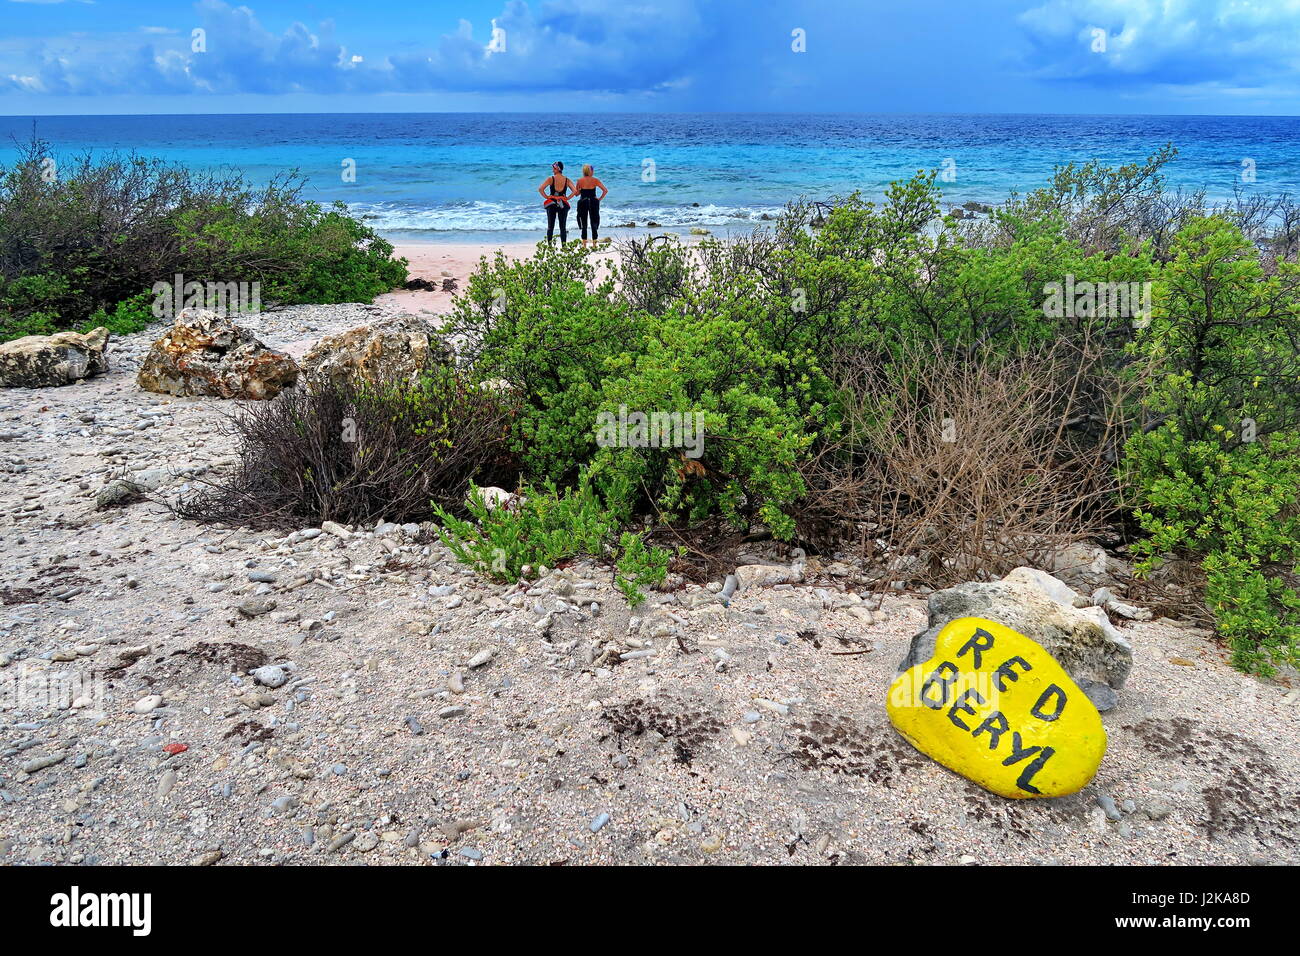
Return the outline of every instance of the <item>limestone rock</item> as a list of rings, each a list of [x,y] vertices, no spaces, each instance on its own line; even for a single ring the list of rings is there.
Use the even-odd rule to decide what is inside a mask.
[[[1088,602],[1050,576],[1031,569],[1017,569],[1001,581],[967,583],[932,593],[928,600],[928,628],[914,638],[899,671],[904,671],[934,656],[935,640],[942,629],[954,620],[969,617],[986,618],[1013,629],[1043,647],[1085,690],[1090,683],[1104,684],[1113,690],[1121,688],[1132,666],[1131,644],[1112,626],[1101,607],[1077,607]]]
[[[1054,576],[1076,590],[1087,594],[1099,586],[1113,587],[1123,578],[1132,573],[1129,566],[1109,554],[1101,547],[1085,542],[1077,542],[1064,547],[1052,554],[1049,559],[1049,569]]]
[[[523,496],[518,496],[501,488],[493,486],[485,486],[477,489],[484,505],[489,511],[504,507],[508,510],[517,510],[524,500]]]
[[[236,325],[228,318],[208,310],[186,310],[178,316],[172,328],[154,343],[137,376],[137,383],[146,390],[180,396],[208,395],[222,398],[260,400],[271,399],[296,381],[299,369],[288,354],[267,347],[246,330]]]
[[[148,488],[133,481],[125,479],[114,479],[106,484],[96,495],[95,510],[105,510],[116,507],[125,507],[142,499]]]
[[[48,336],[28,336],[0,345],[0,386],[34,388],[63,386],[106,371],[108,367],[107,352],[109,331],[100,326],[89,333],[63,332]]]
[[[339,382],[356,379],[372,383],[397,379],[414,382],[427,368],[450,361],[451,351],[437,335],[432,323],[413,317],[406,316],[388,319],[323,338],[307,352],[302,361],[304,374]]]
[[[791,566],[755,564],[737,567],[735,574],[740,589],[773,586],[779,584],[802,582],[804,566],[797,564]]]
[[[995,621],[978,617],[960,617],[948,622],[930,643],[928,656],[912,662],[891,684],[885,706],[896,729],[921,752],[987,789],[1008,798],[1055,797],[1078,792],[1094,778],[1108,743],[1098,710],[1054,658],[1037,643]]]

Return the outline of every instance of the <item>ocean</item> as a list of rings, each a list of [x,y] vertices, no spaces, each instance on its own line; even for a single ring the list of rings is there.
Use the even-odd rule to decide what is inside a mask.
[[[1140,161],[1168,142],[1181,151],[1166,173],[1172,185],[1207,189],[1214,198],[1245,192],[1300,194],[1300,117],[1094,116],[1039,115],[563,114],[314,114],[0,117],[0,164],[11,162],[18,142],[35,134],[52,144],[56,158],[84,152],[132,151],[202,168],[234,167],[256,183],[294,169],[307,178],[306,197],[323,202],[342,201],[386,237],[407,241],[501,242],[529,240],[545,228],[537,187],[558,158],[575,179],[588,162],[611,190],[602,207],[602,226],[614,235],[619,224],[655,222],[673,232],[703,228],[720,235],[752,229],[796,196],[824,199],[859,189],[869,199],[880,199],[887,184],[925,168],[942,171],[945,202],[996,202],[1043,184],[1056,164],[1093,159],[1115,164]]]

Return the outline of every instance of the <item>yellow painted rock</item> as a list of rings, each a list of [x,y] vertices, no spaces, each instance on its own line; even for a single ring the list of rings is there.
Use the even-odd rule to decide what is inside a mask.
[[[994,621],[967,616],[950,622],[937,636],[932,657],[900,674],[890,686],[886,709],[895,728],[922,753],[993,792],[1009,798],[1052,797],[1076,793],[1094,777],[1106,748],[1106,735],[1097,709],[1050,654],[1034,641]]]

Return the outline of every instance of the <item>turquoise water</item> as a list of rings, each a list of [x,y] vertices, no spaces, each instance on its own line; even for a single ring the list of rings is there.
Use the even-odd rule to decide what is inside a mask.
[[[597,114],[554,116],[527,114],[292,114],[202,116],[0,117],[0,163],[13,159],[13,139],[26,140],[33,131],[52,144],[56,156],[86,151],[134,151],[200,167],[237,167],[257,182],[295,168],[308,178],[307,196],[322,201],[342,200],[384,234],[399,239],[470,241],[531,239],[545,224],[536,188],[558,158],[574,178],[588,162],[612,192],[601,208],[604,225],[652,220],[671,230],[705,227],[718,234],[750,229],[797,195],[823,199],[857,189],[877,199],[887,184],[922,169],[952,169],[954,180],[942,183],[946,200],[994,202],[1042,184],[1056,164],[1096,158],[1112,164],[1139,161],[1169,141],[1181,151],[1167,172],[1172,184],[1227,197],[1235,191],[1300,194],[1300,117],[1148,117],[1013,115],[823,115]],[[355,181],[344,181],[346,160],[354,162]],[[1253,168],[1253,183],[1242,177]]]

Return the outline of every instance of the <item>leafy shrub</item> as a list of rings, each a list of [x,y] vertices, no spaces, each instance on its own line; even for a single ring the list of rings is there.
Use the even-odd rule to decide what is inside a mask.
[[[474,479],[511,480],[513,471],[506,449],[512,411],[503,394],[474,384],[449,369],[434,369],[414,384],[402,380],[374,384],[309,378],[270,402],[251,404],[233,419],[240,460],[231,478],[180,503],[180,515],[206,521],[235,521],[256,526],[297,527],[329,520],[346,523],[426,520],[432,515],[432,502],[459,506]]]
[[[542,488],[528,487],[508,504],[490,507],[479,490],[474,488],[467,503],[469,520],[459,518],[443,506],[434,507],[442,527],[439,537],[461,562],[500,581],[518,581],[526,568],[553,567],[564,560],[583,554],[599,558],[617,552],[616,583],[634,606],[645,599],[639,588],[663,582],[671,552],[647,545],[640,534],[620,530],[627,517],[606,506],[585,472],[575,487],[558,491],[552,482]]]
[[[608,444],[593,457],[592,469],[609,497],[629,511],[647,502],[664,515],[681,515],[695,521],[716,514],[743,528],[751,518],[760,518],[778,537],[789,540],[795,528],[789,510],[804,491],[796,461],[812,439],[798,413],[797,402],[783,402],[773,380],[783,358],[765,347],[756,329],[722,309],[710,314],[670,313],[653,325],[639,354],[625,354],[610,360],[599,407],[610,419],[630,409],[675,415],[679,434],[655,437],[660,447]],[[673,440],[691,443],[692,448],[664,447]],[[637,496],[621,500],[617,489]]]
[[[1222,439],[1188,440],[1172,422],[1130,441],[1126,461],[1128,476],[1141,501],[1135,515],[1148,537],[1136,545],[1141,573],[1152,571],[1166,554],[1188,553],[1200,558],[1206,575],[1206,602],[1238,668],[1266,675],[1274,673],[1278,664],[1300,665],[1300,479],[1300,433],[1276,433],[1255,443],[1238,444],[1236,435],[1224,432]]]
[[[141,293],[117,304],[111,311],[103,308],[97,310],[77,331],[87,332],[101,326],[107,328],[112,335],[123,336],[144,330],[157,319],[152,312],[153,293]]]
[[[1300,552],[1300,316],[1300,271],[1294,263],[1280,262],[1266,274],[1256,249],[1236,225],[1221,218],[1193,218],[1173,239],[1170,258],[1157,285],[1153,318],[1131,350],[1162,373],[1147,400],[1148,428],[1128,442],[1124,464],[1138,522],[1147,537],[1136,545],[1143,573],[1151,570],[1169,553],[1198,557],[1206,574],[1206,602],[1238,668],[1264,674],[1300,660],[1300,592],[1296,575]]]
[[[0,169],[0,336],[12,337],[21,330],[79,328],[100,310],[113,314],[121,304],[179,273],[188,281],[261,282],[264,300],[283,303],[365,301],[406,281],[405,262],[391,259],[392,247],[337,205],[327,210],[301,199],[302,181],[294,176],[281,177],[256,190],[237,175],[196,172],[158,160],[133,156],[77,157],[52,166],[47,144],[32,140],[11,167]]]
[[[534,257],[510,261],[499,251],[493,261],[483,259],[454,305],[445,330],[479,380],[504,380],[522,396],[522,406],[513,442],[533,480],[551,480],[559,484],[571,483],[596,449],[593,431],[607,359],[639,349],[641,329],[634,316],[615,298],[612,280],[587,289],[595,280],[595,268],[577,244],[563,249],[540,244]]]

